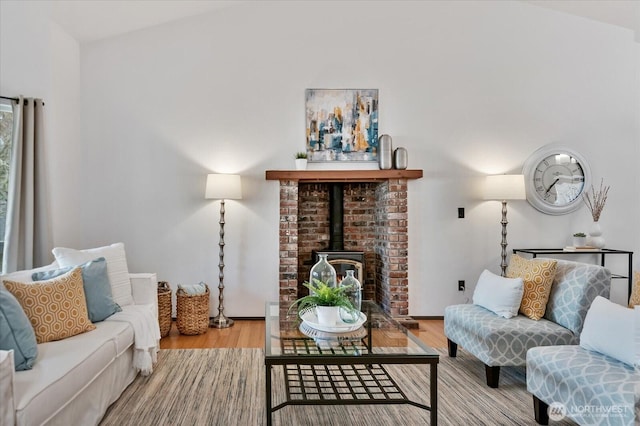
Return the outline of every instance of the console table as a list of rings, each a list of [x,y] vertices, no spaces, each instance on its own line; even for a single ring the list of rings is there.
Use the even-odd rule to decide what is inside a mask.
[[[600,255],[600,265],[604,267],[606,255],[628,255],[628,271],[627,275],[612,274],[612,278],[617,279],[628,279],[628,300],[631,294],[633,282],[633,260],[632,262],[633,252],[629,251],[603,248],[601,249],[589,249],[567,250],[562,249],[553,248],[551,249],[513,249],[513,253],[526,253],[531,255],[535,259],[538,255],[559,254],[567,255],[588,254],[593,254]]]

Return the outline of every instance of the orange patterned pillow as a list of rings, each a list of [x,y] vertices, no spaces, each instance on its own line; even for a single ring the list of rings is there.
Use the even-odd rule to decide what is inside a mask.
[[[634,271],[634,275],[632,291],[630,297],[628,307],[632,308],[637,305],[640,305],[640,271]]]
[[[4,280],[5,287],[16,297],[30,321],[34,329],[37,343],[43,343],[62,339],[93,330],[97,327],[89,321],[84,291],[81,268],[79,267],[51,280],[34,283],[22,283],[8,280]]]
[[[506,274],[508,278],[522,278],[524,282],[524,292],[520,307],[520,312],[531,319],[538,320],[544,316],[551,288],[554,280],[557,264],[557,260],[540,258],[532,259],[526,259],[515,254],[511,258]]]

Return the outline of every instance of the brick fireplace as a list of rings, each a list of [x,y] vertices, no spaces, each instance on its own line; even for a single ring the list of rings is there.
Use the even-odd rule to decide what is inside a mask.
[[[314,263],[313,252],[326,250],[329,246],[330,234],[330,193],[333,183],[340,182],[343,193],[343,227],[344,249],[348,251],[364,252],[365,264],[364,269],[363,298],[374,300],[387,312],[395,316],[408,315],[408,235],[407,180],[422,178],[422,170],[308,171],[266,171],[266,179],[279,181],[280,214],[279,227],[279,299],[282,305],[288,305],[307,291],[301,284],[309,279],[309,272]]]

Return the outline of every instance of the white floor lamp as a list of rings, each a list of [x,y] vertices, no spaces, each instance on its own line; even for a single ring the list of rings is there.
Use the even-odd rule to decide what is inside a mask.
[[[224,316],[224,298],[223,294],[224,288],[224,227],[225,221],[224,217],[225,211],[225,199],[242,199],[241,182],[240,175],[220,174],[208,174],[206,184],[205,199],[220,199],[220,218],[219,223],[220,227],[219,250],[219,298],[218,315],[210,320],[209,327],[220,328],[226,328],[233,325],[233,320]]]
[[[507,264],[506,259],[507,235],[507,200],[522,200],[526,199],[524,175],[494,175],[486,177],[485,186],[485,194],[484,198],[488,200],[497,200],[502,201],[502,239],[501,243],[502,249],[501,255],[502,259],[501,264],[502,276],[506,275]]]

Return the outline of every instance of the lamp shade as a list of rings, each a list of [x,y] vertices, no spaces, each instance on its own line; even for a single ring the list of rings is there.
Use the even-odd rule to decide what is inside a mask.
[[[484,199],[491,200],[522,200],[526,199],[524,175],[492,175],[486,177]]]
[[[205,196],[206,199],[242,199],[241,180],[240,175],[228,174],[208,174],[206,183]]]

